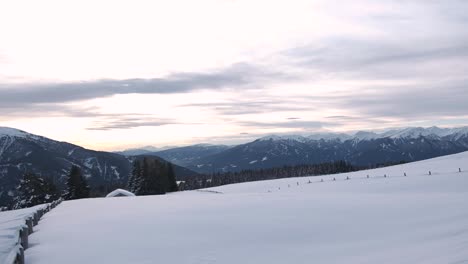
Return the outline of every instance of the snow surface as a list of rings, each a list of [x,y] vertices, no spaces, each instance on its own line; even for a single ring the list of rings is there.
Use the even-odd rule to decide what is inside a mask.
[[[451,263],[468,263],[468,152],[408,164],[360,172],[313,177],[294,178],[229,185],[200,191],[179,192],[162,196],[130,197],[123,199],[87,199],[64,202],[45,216],[38,226],[38,230],[29,237],[33,246],[26,251],[26,261],[33,264],[78,263],[201,263],[246,264],[273,263],[367,263],[371,264],[418,263],[430,264]]]
[[[17,243],[19,239],[19,230],[21,230],[25,224],[26,219],[33,216],[36,211],[40,209],[44,209],[48,204],[44,204],[33,207],[17,210],[8,211],[0,212],[0,263],[11,263],[19,249],[20,245]]]
[[[25,137],[29,135],[31,135],[21,130],[16,129],[7,127],[0,127],[0,136],[6,135],[7,136]]]
[[[134,194],[133,193],[126,190],[121,189],[117,189],[113,191],[106,196],[108,198],[116,197],[121,196],[127,196],[131,197],[136,195]]]

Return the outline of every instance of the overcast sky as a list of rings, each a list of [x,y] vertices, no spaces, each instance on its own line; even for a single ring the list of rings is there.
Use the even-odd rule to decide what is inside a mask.
[[[160,146],[199,143],[230,144],[242,142],[268,134],[303,134],[328,131],[340,132],[410,126],[460,126],[468,124],[468,1],[460,0],[381,1],[367,0],[340,1],[326,0],[292,0],[282,1],[260,0],[176,0],[166,1],[74,0],[1,0],[0,8],[0,124],[95,149],[112,150],[149,145]]]

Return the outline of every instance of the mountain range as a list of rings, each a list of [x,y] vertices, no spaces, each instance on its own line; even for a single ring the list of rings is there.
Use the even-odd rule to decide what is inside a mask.
[[[426,128],[415,127],[417,128],[394,129],[380,133],[360,131],[354,134],[330,133],[313,134],[308,136],[296,135],[281,136],[275,135],[267,136],[248,143],[235,146],[199,145],[178,148],[150,153],[161,157],[176,164],[180,165],[201,173],[207,173],[267,168],[288,165],[310,164],[341,160],[360,166],[370,166],[382,163],[390,163],[404,161],[408,162],[461,152],[468,150],[468,127],[455,128],[451,129],[434,127]]]
[[[62,188],[72,165],[76,165],[80,167],[90,186],[94,188],[101,188],[105,190],[113,186],[120,187],[125,185],[131,172],[133,156],[125,156],[114,153],[90,150],[70,143],[57,141],[11,128],[0,127],[0,207],[10,202],[15,194],[15,187],[25,172],[32,172],[38,175],[49,179]],[[194,172],[176,165],[174,169],[176,176],[182,177],[197,174]]]
[[[275,135],[267,136],[247,143],[234,146],[202,144],[154,151],[153,147],[143,150],[135,149],[120,153],[114,153],[90,150],[70,143],[57,141],[15,129],[0,127],[0,206],[9,202],[15,195],[15,187],[25,172],[32,172],[50,179],[59,186],[63,186],[71,166],[76,165],[81,168],[91,187],[107,189],[117,186],[124,186],[131,172],[133,158],[138,155],[156,156],[174,164],[176,176],[180,179],[203,173],[210,173],[279,167],[287,165],[312,164],[341,160],[360,166],[370,166],[381,163],[387,163],[404,161],[408,162],[461,152],[468,150],[468,127],[448,129],[435,127],[395,129],[380,133],[362,131],[351,135],[330,133],[314,134],[306,136],[298,135],[281,136]]]

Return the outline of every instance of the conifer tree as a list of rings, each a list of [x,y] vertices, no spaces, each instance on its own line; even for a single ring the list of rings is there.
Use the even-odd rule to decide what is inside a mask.
[[[175,179],[174,171],[172,165],[155,158],[148,157],[144,157],[141,159],[135,159],[133,166],[132,175],[130,176],[128,184],[129,190],[138,195],[149,195],[164,194],[169,191],[177,191],[177,183]]]
[[[24,208],[51,202],[58,199],[59,195],[56,187],[53,183],[48,180],[41,178],[36,175],[32,173],[25,173],[17,188],[19,195],[15,199],[13,208],[16,209]]]
[[[67,180],[67,189],[63,197],[67,200],[79,199],[84,198],[88,198],[90,193],[90,189],[84,177],[83,176],[79,167],[75,165],[74,164],[71,168],[69,176]]]
[[[132,172],[129,178],[128,183],[128,190],[136,194],[138,193],[140,188],[141,174],[142,174],[141,167],[139,160],[134,160],[133,163],[133,167]]]
[[[167,170],[168,186],[167,191],[169,192],[173,192],[178,191],[178,187],[174,171],[173,166],[171,163],[168,163]]]

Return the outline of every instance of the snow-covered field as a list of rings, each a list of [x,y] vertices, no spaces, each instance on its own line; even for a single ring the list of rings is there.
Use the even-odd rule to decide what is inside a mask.
[[[76,263],[175,263],[186,264],[233,263],[282,263],[393,263],[468,263],[468,152],[415,163],[368,171],[317,177],[294,178],[223,186],[207,190],[176,193],[163,196],[105,198],[64,202],[49,213],[45,215],[30,238],[31,248],[26,251],[26,262],[35,264]]]

